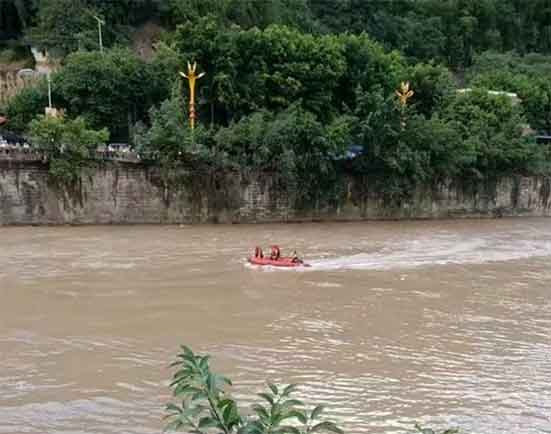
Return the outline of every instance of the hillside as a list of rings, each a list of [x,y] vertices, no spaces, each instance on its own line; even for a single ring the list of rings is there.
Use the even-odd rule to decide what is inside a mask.
[[[510,174],[550,174],[551,150],[537,143],[531,130],[544,135],[551,130],[551,28],[550,3],[546,0],[404,0],[388,1],[344,0],[170,0],[163,2],[148,0],[20,0],[14,3],[0,2],[1,21],[15,23],[3,32],[12,34],[9,46],[44,50],[61,65],[51,78],[53,106],[65,109],[66,118],[57,123],[40,117],[48,101],[45,82],[26,88],[10,99],[5,108],[9,128],[47,146],[66,137],[95,137],[92,132],[107,129],[112,142],[127,142],[165,168],[167,174],[186,157],[216,168],[279,171],[290,184],[301,185],[306,200],[315,202],[322,195],[338,195],[339,164],[350,149],[357,149],[352,166],[374,189],[386,192],[391,202],[414,190],[415,185],[453,176],[476,180]],[[188,121],[188,82],[181,77],[188,62],[196,61],[204,77],[197,81],[196,129]],[[395,93],[402,88],[407,97],[398,100]],[[86,150],[76,149],[79,160],[75,173]],[[45,139],[43,129],[55,136]],[[47,148],[57,156],[61,151]]]

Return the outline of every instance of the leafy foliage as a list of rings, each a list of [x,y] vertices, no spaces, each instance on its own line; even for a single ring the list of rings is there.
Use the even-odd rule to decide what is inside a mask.
[[[463,68],[471,65],[476,54],[487,50],[510,51],[514,50],[520,53],[536,51],[543,53],[551,53],[551,29],[549,25],[549,3],[545,0],[518,1],[510,0],[404,0],[369,2],[362,0],[337,0],[330,2],[323,0],[311,0],[312,11],[327,31],[341,32],[348,31],[359,33],[366,31],[376,39],[389,47],[401,50],[413,61],[425,61],[434,60],[443,62],[452,67]]]
[[[362,0],[276,0],[264,3],[245,0],[171,0],[163,3],[150,0],[42,0],[35,8],[31,1],[19,0],[25,4],[27,28],[41,44],[59,47],[66,55],[61,69],[53,77],[54,104],[65,107],[70,118],[82,117],[93,129],[107,127],[114,139],[132,141],[143,155],[153,156],[167,174],[186,161],[216,167],[277,172],[292,191],[299,191],[297,201],[304,204],[342,197],[336,186],[344,165],[351,166],[370,186],[388,193],[390,198],[400,198],[420,183],[435,182],[449,176],[491,177],[511,173],[549,173],[551,151],[536,144],[526,131],[551,131],[551,90],[548,83],[551,29],[546,18],[550,13],[544,0],[536,0],[525,6],[514,0],[397,0],[390,2],[366,2]],[[158,17],[167,29],[155,47],[154,57],[147,63],[116,42],[128,43],[129,29],[150,17]],[[45,104],[45,90],[41,86],[21,92],[8,106],[10,125],[20,132]],[[187,83],[178,76],[187,61],[197,61],[205,76],[198,82],[196,106],[199,126],[192,133],[186,122]],[[394,92],[402,81],[409,81],[414,94],[406,107],[397,107]],[[102,17],[110,24],[105,36],[106,49],[102,56],[96,45],[97,28],[93,15]],[[488,94],[487,90],[517,92],[521,104],[512,104],[508,98]],[[362,149],[362,155],[350,162],[342,160],[351,144]],[[473,92],[457,93],[465,80]],[[82,39],[80,52],[76,36]],[[165,185],[174,182],[166,176]]]
[[[152,126],[137,138],[137,150],[143,154],[152,157],[164,166],[175,164],[191,156],[202,158],[207,158],[208,146],[212,140],[210,132],[200,125],[193,132],[190,128],[187,118],[187,113],[183,110],[184,102],[181,98],[173,97],[164,101],[159,108],[152,108],[150,114]]]
[[[411,68],[408,72],[406,78],[410,80],[411,86],[415,91],[411,102],[419,113],[425,116],[429,117],[450,102],[455,94],[457,87],[453,77],[448,69],[434,64],[424,64],[420,63]]]
[[[28,37],[34,44],[49,51],[51,55],[63,56],[77,49],[80,43],[87,47],[98,46],[97,25],[94,19],[95,11],[87,7],[86,0],[42,0],[36,19],[37,24],[28,31]]]
[[[46,85],[43,82],[38,85],[27,87],[18,92],[14,97],[9,100],[6,110],[7,117],[10,119],[10,129],[19,133],[26,131],[29,123],[33,119],[38,115],[44,112],[44,109],[47,105],[48,101]]]
[[[33,145],[45,153],[49,162],[49,173],[53,179],[67,185],[72,185],[78,182],[97,146],[105,143],[109,139],[108,131],[104,129],[97,131],[89,129],[82,117],[70,120],[48,116],[40,116],[30,123],[30,133]]]
[[[204,18],[197,24],[190,22],[178,28],[171,41],[182,58],[196,60],[207,74],[199,89],[199,99],[204,98],[206,103],[203,107],[208,109],[207,119],[224,123],[263,108],[276,111],[286,108],[298,101],[306,108],[320,116],[327,118],[332,113],[333,93],[345,69],[345,63],[341,54],[342,44],[334,37],[315,37],[283,26],[271,26],[262,31],[255,28],[248,30],[235,29],[227,30],[218,26],[213,18]]]
[[[196,0],[168,0],[168,7],[164,11],[165,18],[171,23],[180,24],[188,21],[197,22],[209,15],[215,17],[219,25],[227,26],[236,25],[246,29],[254,27],[264,28],[271,24],[280,24],[303,28],[315,26],[313,18],[309,10],[307,0],[279,0],[261,1],[239,0],[211,0],[207,2]]]
[[[226,391],[226,387],[232,385],[231,380],[210,371],[209,356],[196,355],[189,347],[182,346],[182,351],[171,366],[178,368],[170,385],[175,401],[166,405],[167,416],[170,420],[166,430],[185,430],[192,433],[203,434],[214,432],[245,434],[302,434],[320,432],[339,434],[343,432],[334,422],[320,420],[324,407],[319,405],[310,411],[304,410],[304,403],[291,397],[297,388],[296,384],[280,387],[268,382],[268,390],[257,395],[262,399],[261,403],[251,406],[252,414],[248,416],[242,415],[237,403]]]
[[[458,132],[463,141],[472,151],[476,157],[471,168],[478,173],[488,174],[509,173],[513,171],[525,171],[530,161],[537,157],[537,148],[533,138],[523,136],[522,128],[525,122],[520,108],[513,105],[510,99],[505,96],[494,96],[481,89],[457,97],[444,113],[444,118],[456,122],[458,126]]]
[[[90,125],[96,128],[107,127],[115,138],[127,136],[130,125],[144,117],[153,101],[158,99],[157,95],[162,94],[162,90],[150,68],[134,54],[128,50],[115,48],[102,54],[98,52],[80,52],[70,55],[66,60],[64,67],[53,77],[53,88],[60,99],[60,103],[67,108],[69,116],[83,116]]]

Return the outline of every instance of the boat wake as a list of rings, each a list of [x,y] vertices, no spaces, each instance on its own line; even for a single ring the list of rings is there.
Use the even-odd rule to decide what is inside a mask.
[[[494,239],[459,240],[417,240],[405,243],[400,247],[384,247],[378,251],[331,258],[321,259],[308,261],[311,265],[310,271],[329,270],[381,270],[402,269],[453,264],[479,264],[493,262],[505,262],[537,257],[546,257],[551,256],[551,241],[537,240],[501,241]]]

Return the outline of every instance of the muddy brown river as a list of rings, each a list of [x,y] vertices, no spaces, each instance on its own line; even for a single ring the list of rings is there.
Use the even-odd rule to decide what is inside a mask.
[[[386,223],[234,226],[22,227],[0,228],[0,434],[79,434],[162,433],[163,404],[168,400],[169,364],[181,343],[213,355],[214,367],[234,380],[233,393],[247,408],[266,381],[302,384],[299,397],[310,403],[327,403],[328,413],[350,433],[410,433],[416,421],[435,427],[457,426],[467,433],[494,434],[551,433],[551,219],[518,219],[510,220]],[[243,259],[257,243],[265,246],[272,242],[298,249],[313,267],[303,270],[258,269],[247,265]]]

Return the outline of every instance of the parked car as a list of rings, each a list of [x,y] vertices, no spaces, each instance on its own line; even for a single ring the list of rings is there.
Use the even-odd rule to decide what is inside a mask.
[[[23,147],[28,148],[29,144],[27,140],[23,137],[11,132],[7,131],[0,131],[0,143],[4,143],[5,147]]]

